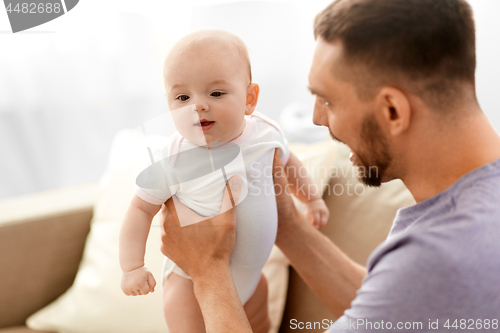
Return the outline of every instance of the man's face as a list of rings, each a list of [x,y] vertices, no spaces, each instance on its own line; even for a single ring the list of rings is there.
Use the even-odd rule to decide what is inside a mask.
[[[326,126],[329,128],[332,138],[349,146],[351,150],[351,161],[358,169],[358,177],[365,184],[371,186],[380,186],[384,182],[392,179],[387,172],[393,159],[388,145],[388,141],[377,120],[374,110],[374,100],[363,101],[359,100],[354,86],[347,81],[338,79],[335,74],[341,65],[342,43],[329,43],[319,38],[317,43],[309,76],[309,88],[316,97],[313,119],[314,124]]]

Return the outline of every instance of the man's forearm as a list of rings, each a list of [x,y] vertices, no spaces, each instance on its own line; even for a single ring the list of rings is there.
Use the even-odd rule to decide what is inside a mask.
[[[220,333],[231,332],[251,333],[252,330],[236,290],[229,265],[222,265],[222,267],[215,267],[202,278],[193,279],[194,287],[194,292],[200,306],[203,316],[207,333]]]
[[[334,315],[339,316],[350,307],[351,301],[356,297],[356,292],[360,287],[363,279],[366,274],[366,269],[352,260],[333,243],[310,224],[305,219],[301,214],[297,214],[293,221],[288,221],[280,226],[279,233],[276,244],[289,259],[293,267],[316,295]]]

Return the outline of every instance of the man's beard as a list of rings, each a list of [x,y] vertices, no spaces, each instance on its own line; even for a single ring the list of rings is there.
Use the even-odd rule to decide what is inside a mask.
[[[373,115],[369,115],[363,119],[361,131],[361,139],[364,145],[363,153],[355,155],[355,160],[359,161],[358,168],[358,179],[367,186],[374,187],[379,187],[382,183],[382,179],[391,163],[393,158],[388,147],[387,141]]]

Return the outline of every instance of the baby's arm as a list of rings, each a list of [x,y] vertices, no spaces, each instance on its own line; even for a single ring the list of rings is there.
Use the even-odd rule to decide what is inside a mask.
[[[120,234],[119,243],[119,255],[120,265],[123,272],[121,284],[122,289],[126,295],[145,295],[153,291],[156,284],[154,277],[151,273],[144,265],[144,260],[146,244],[147,239],[153,218],[160,209],[161,205],[153,205],[143,200],[136,196],[134,196],[125,215]]]
[[[304,212],[309,221],[317,228],[325,226],[329,217],[329,211],[325,203],[322,198],[320,190],[318,188],[307,174],[305,168],[299,159],[291,152],[290,153],[289,158],[285,167],[289,184],[290,191],[304,204]]]

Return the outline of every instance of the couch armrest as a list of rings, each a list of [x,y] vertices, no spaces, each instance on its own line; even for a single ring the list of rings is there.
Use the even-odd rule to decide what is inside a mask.
[[[97,193],[97,182],[86,185],[50,191],[0,202],[0,328],[24,324],[27,317],[55,299],[71,286],[76,274],[89,230],[93,206]]]

